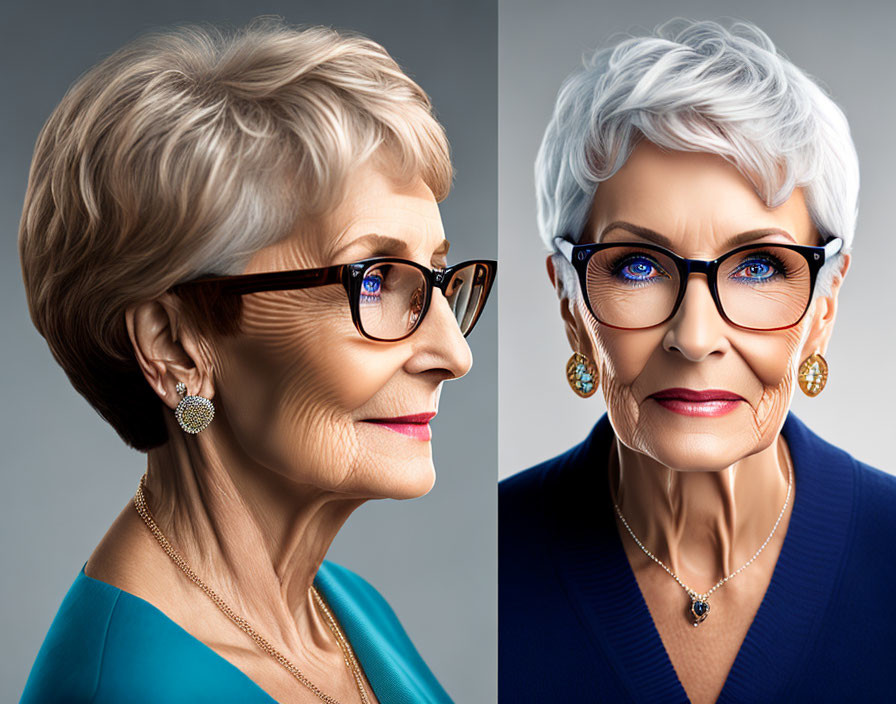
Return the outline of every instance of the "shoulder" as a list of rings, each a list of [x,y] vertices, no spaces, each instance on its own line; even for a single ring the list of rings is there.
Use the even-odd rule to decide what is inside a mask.
[[[119,599],[120,590],[110,586],[96,588],[87,581],[82,573],[77,576],[67,592],[52,622],[34,662],[21,700],[22,704],[42,702],[88,702],[93,700],[98,684],[105,645],[111,620]]]
[[[315,579],[315,586],[323,593],[328,603],[353,615],[364,613],[371,620],[397,621],[397,617],[386,599],[365,579],[358,574],[341,565],[325,560],[322,564]]]
[[[602,490],[602,474],[598,469],[606,456],[614,435],[608,417],[605,413],[584,440],[566,451],[504,480],[499,483],[499,532],[503,539],[518,530],[538,530],[531,525],[545,515],[549,521],[552,507],[559,507],[563,510],[578,506],[583,493],[592,498]]]
[[[398,704],[425,702],[450,702],[450,699],[416,649],[395,613],[384,597],[365,579],[351,570],[329,561],[323,561],[314,582],[345,633],[372,684],[376,687],[380,701],[389,701]]]
[[[523,506],[533,501],[547,489],[555,488],[557,483],[564,477],[568,475],[568,470],[580,463],[582,456],[586,453],[591,437],[556,456],[502,480],[499,484],[499,504],[502,511]]]
[[[353,643],[373,644],[384,651],[397,652],[412,658],[416,662],[419,657],[416,650],[393,608],[379,591],[360,575],[341,565],[325,560],[318,571],[314,583]]]
[[[859,526],[864,528],[869,536],[876,536],[880,541],[892,539],[896,534],[896,476],[854,459],[854,467],[857,492],[856,520]]]
[[[784,427],[784,435],[796,457],[806,460],[812,471],[818,473],[833,487],[839,487],[841,480],[853,486],[846,488],[852,491],[854,512],[858,521],[869,520],[881,527],[886,526],[896,529],[896,476],[860,461],[844,450],[817,435],[791,413],[788,417]]]
[[[232,700],[269,703],[273,701],[258,686],[233,665],[186,631],[149,602],[109,584],[87,576],[82,568],[65,597],[34,663],[20,704],[50,704],[65,702],[69,704],[110,704],[125,701],[141,704],[160,702],[210,702]]]
[[[868,494],[868,500],[891,507],[896,500],[896,475],[884,471],[866,464],[858,460],[854,460],[856,464],[856,472],[864,492]]]

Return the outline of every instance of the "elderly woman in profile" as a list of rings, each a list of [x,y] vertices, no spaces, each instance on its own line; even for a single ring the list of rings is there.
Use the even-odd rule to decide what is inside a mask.
[[[777,53],[769,38],[754,26],[678,22],[598,53],[562,87],[536,163],[540,233],[552,251],[547,264],[573,354],[566,371],[573,392],[586,398],[602,386],[608,410],[583,444],[503,482],[500,492],[500,701],[675,702],[883,701],[892,697],[893,630],[896,625],[891,541],[896,534],[896,478],[861,463],[815,435],[788,411],[796,386],[811,397],[823,391],[829,368],[824,360],[855,229],[859,166],[844,115],[811,79]]]
[[[299,31],[266,21],[229,36],[189,28],[144,39],[117,52],[79,80],[52,114],[36,146],[20,231],[20,251],[31,316],[74,385],[131,446],[148,454],[148,467],[133,502],[124,509],[75,579],[33,665],[22,702],[449,702],[382,597],[356,574],[323,560],[329,546],[348,516],[367,499],[425,495],[434,481],[428,421],[436,414],[441,383],[465,375],[472,360],[464,337],[477,321],[493,279],[494,261],[472,261],[450,267],[437,202],[447,194],[452,176],[447,143],[426,96],[377,43],[319,27]]]

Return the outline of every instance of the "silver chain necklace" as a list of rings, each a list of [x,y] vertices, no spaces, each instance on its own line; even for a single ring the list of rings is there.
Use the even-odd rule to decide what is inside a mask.
[[[635,535],[622,513],[617,503],[614,500],[614,506],[617,514],[630,535],[645,554],[662,567],[687,593],[691,600],[689,612],[694,619],[693,627],[697,627],[708,615],[710,608],[708,598],[712,593],[751,564],[767,545],[773,536],[788,505],[791,495],[793,480],[793,473],[792,462],[788,460],[788,471],[789,479],[787,493],[784,504],[770,533],[764,542],[748,561],[738,569],[722,579],[705,593],[699,593],[685,585],[675,573],[647,549]]]

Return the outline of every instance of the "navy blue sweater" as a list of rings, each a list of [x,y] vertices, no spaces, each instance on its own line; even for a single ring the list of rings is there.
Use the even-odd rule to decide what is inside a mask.
[[[584,442],[561,455],[501,482],[499,496],[499,702],[510,704],[533,702],[688,702],[688,698],[669,659],[627,559],[616,525],[605,464],[614,435],[606,414]],[[833,702],[896,702],[896,478],[862,463],[815,435],[791,413],[782,428],[794,463],[795,498],[789,525],[770,583],[718,699],[718,703]]]

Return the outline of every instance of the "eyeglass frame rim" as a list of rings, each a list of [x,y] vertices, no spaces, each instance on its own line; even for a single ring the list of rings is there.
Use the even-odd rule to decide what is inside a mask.
[[[481,303],[467,331],[462,333],[465,338],[476,325],[483,311],[496,276],[497,261],[488,259],[467,260],[445,268],[430,268],[416,262],[398,257],[374,257],[348,263],[308,269],[300,269],[221,276],[217,275],[202,276],[173,285],[168,291],[177,294],[182,290],[200,286],[205,288],[217,287],[216,295],[240,295],[269,291],[301,290],[335,284],[342,284],[348,298],[353,323],[362,337],[379,342],[398,342],[407,338],[417,330],[428,312],[432,298],[433,289],[438,288],[444,296],[446,289],[458,271],[472,265],[485,265],[487,276]],[[427,284],[424,305],[418,318],[411,330],[400,338],[378,338],[364,331],[360,316],[360,292],[363,281],[362,273],[375,264],[390,263],[409,264],[422,273]]]
[[[553,241],[557,249],[573,267],[577,273],[586,306],[597,322],[611,328],[623,330],[640,330],[652,328],[667,322],[676,315],[683,300],[691,273],[702,273],[706,276],[711,295],[719,315],[728,323],[737,328],[758,332],[773,332],[791,328],[799,324],[808,310],[813,298],[818,274],[823,266],[842,250],[844,241],[840,236],[833,236],[822,246],[781,243],[748,243],[737,247],[712,260],[689,259],[681,256],[664,247],[653,243],[631,242],[590,243],[576,244],[569,239],[569,235],[554,237]],[[808,300],[802,312],[796,321],[788,325],[774,328],[754,328],[737,324],[730,319],[723,309],[718,292],[717,275],[719,267],[722,262],[740,251],[764,247],[773,246],[789,249],[802,255],[806,260],[810,270],[810,283]],[[680,278],[678,295],[669,315],[658,323],[640,327],[626,327],[609,324],[601,320],[594,311],[587,291],[586,276],[588,262],[594,253],[616,246],[634,246],[647,248],[668,255],[676,265]]]

